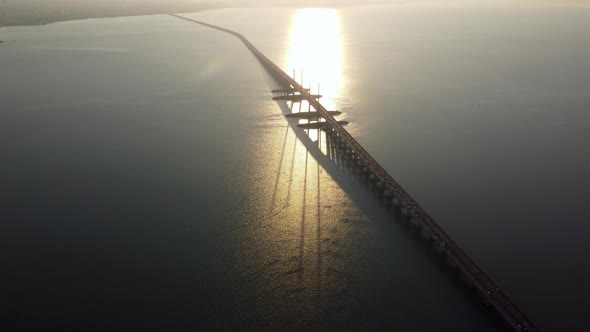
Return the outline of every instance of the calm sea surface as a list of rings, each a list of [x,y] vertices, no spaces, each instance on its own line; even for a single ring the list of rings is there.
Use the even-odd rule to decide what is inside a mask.
[[[301,329],[355,329],[493,331],[503,328],[403,224],[360,184],[325,156],[325,138],[312,131],[307,135],[284,117],[284,112],[306,110],[308,105],[284,105],[271,100],[274,83],[237,38],[165,15],[68,22],[39,27],[0,28],[0,75],[0,263],[1,317],[8,330],[90,330]],[[590,244],[588,240],[590,167],[590,6],[432,5],[404,5],[334,9],[226,9],[185,15],[240,31],[281,67],[315,91],[319,89],[327,108],[344,112],[338,119],[350,121],[349,130],[544,331],[572,330],[590,324]]]

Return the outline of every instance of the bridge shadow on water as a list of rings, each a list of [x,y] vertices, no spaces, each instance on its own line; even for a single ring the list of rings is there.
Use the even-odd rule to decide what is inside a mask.
[[[308,164],[309,154],[317,161],[317,189],[316,216],[317,228],[315,232],[317,244],[316,273],[318,288],[318,297],[322,296],[323,289],[324,251],[322,247],[322,213],[320,169],[324,170],[343,191],[354,205],[370,220],[378,232],[386,235],[396,231],[396,224],[398,230],[403,231],[402,237],[406,239],[407,245],[415,247],[424,252],[424,259],[428,259],[440,272],[440,277],[446,279],[449,285],[462,295],[465,301],[475,307],[481,307],[482,318],[490,322],[491,328],[500,330],[505,327],[492,310],[487,310],[473,290],[465,286],[465,282],[458,273],[450,273],[452,269],[444,260],[440,258],[430,242],[422,236],[420,229],[413,228],[410,224],[410,220],[391,204],[391,198],[385,197],[382,192],[355,164],[344,151],[338,148],[336,143],[324,132],[320,129],[305,129],[298,127],[300,119],[296,118],[286,118],[288,125],[285,129],[280,160],[278,165],[272,198],[270,204],[271,216],[275,217],[279,214],[290,204],[295,160],[298,140],[305,149],[303,185],[301,218],[297,274],[299,282],[303,283],[307,207],[312,205],[307,202]],[[276,213],[275,210],[282,170],[285,166],[290,168],[286,204]],[[293,113],[294,108],[298,107],[301,113],[302,103],[277,101],[283,116]],[[295,134],[295,138],[291,158],[291,165],[285,165],[285,155],[287,151],[288,139],[290,129]],[[313,130],[317,133],[315,140],[309,135]],[[272,87],[273,80],[269,80],[269,87]]]

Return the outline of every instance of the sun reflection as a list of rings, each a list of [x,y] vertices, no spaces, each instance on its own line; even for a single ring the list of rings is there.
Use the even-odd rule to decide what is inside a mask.
[[[324,96],[321,101],[327,109],[334,110],[336,106],[335,99],[339,96],[342,80],[342,64],[340,44],[340,25],[338,11],[331,9],[308,9],[297,10],[293,20],[291,35],[291,47],[289,53],[288,68],[296,73],[296,80],[301,83],[301,71],[303,71],[303,87],[311,87],[312,92],[316,93],[320,84],[320,93]]]
[[[305,87],[309,87],[313,93],[319,93],[323,95],[321,102],[328,110],[336,110],[337,106],[336,101],[340,93],[342,81],[342,64],[340,44],[341,40],[339,16],[337,11],[332,9],[312,9],[308,8],[296,11],[293,19],[290,48],[288,59],[288,67],[293,73],[295,79]],[[318,140],[318,130],[309,130],[309,135],[312,140]],[[309,106],[305,101],[293,110],[300,109],[307,112]]]

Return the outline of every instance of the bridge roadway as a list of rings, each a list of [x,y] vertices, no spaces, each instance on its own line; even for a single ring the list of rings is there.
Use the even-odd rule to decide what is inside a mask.
[[[416,226],[422,229],[423,234],[432,241],[436,250],[445,256],[450,266],[457,269],[470,287],[475,289],[486,306],[491,307],[510,328],[515,331],[539,331],[536,327],[512,301],[492,280],[465,252],[386,171],[338,122],[311,93],[292,78],[257,49],[246,37],[234,31],[174,14],[169,15],[228,33],[235,36],[241,40],[259,61],[267,71],[283,89],[293,89],[300,93],[320,114],[329,125],[328,134],[346,151],[351,155],[353,160],[360,162],[361,167],[366,167],[377,188],[381,189],[385,196],[391,198],[395,205],[401,205],[402,213],[413,221]]]

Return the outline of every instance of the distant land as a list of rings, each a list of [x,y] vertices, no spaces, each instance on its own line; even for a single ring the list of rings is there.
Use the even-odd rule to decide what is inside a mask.
[[[0,26],[44,25],[56,22],[83,19],[170,13],[181,13],[202,11],[208,9],[238,7],[273,7],[339,7],[343,6],[399,4],[421,2],[433,3],[439,5],[457,3],[482,3],[527,4],[534,3],[557,4],[561,5],[568,4],[589,5],[587,0],[499,0],[495,1],[483,0],[364,0],[227,0],[86,0],[0,0]]]
[[[0,26],[43,25],[61,21],[122,16],[147,15],[151,14],[196,12],[208,9],[238,7],[253,7],[257,6],[272,7],[334,7],[356,5],[371,5],[394,4],[416,2],[429,2],[434,0],[97,0],[0,0]],[[448,2],[465,1],[465,0],[443,0]],[[469,1],[481,1],[483,0],[466,0]],[[550,1],[548,0],[536,0],[540,1]]]
[[[61,21],[66,21],[84,19],[169,13],[195,12],[208,9],[238,7],[269,6],[291,6],[298,7],[305,6],[328,5],[333,6],[358,2],[351,0],[338,1],[334,0],[305,0],[301,1],[277,0],[98,0],[0,0],[0,27],[7,26],[43,25]],[[368,4],[377,2],[375,1],[367,1]],[[399,0],[388,0],[390,2]]]
[[[237,7],[272,6],[311,7],[324,6],[337,6],[359,4],[365,5],[370,4],[396,3],[421,0],[366,0],[362,1],[356,0],[299,0],[295,1],[289,0],[97,0],[0,0],[0,26],[44,25],[56,22],[83,19],[170,13],[181,13],[202,11],[208,9]]]
[[[42,25],[62,21],[66,21],[95,18],[158,14],[165,13],[182,13],[202,11],[207,9],[239,7],[330,7],[379,5],[423,2],[441,5],[456,3],[467,3],[524,5],[533,3],[558,4],[590,5],[587,0],[525,0],[521,1],[503,0],[295,0],[158,0],[18,0],[0,0],[0,28],[4,26],[31,25]]]
[[[157,0],[102,0],[98,1],[84,0],[0,0],[0,26],[41,25],[64,21],[93,18],[157,14],[168,12],[194,12],[203,10],[228,6],[231,1]]]

